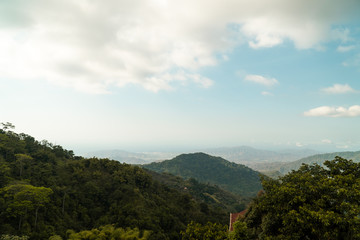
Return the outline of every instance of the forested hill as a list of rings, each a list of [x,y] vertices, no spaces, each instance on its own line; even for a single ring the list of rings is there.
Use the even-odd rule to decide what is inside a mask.
[[[157,163],[154,163],[143,165],[143,167],[157,172],[165,172],[185,178],[193,178],[201,182],[215,184],[222,188],[242,196],[255,196],[258,191],[262,188],[259,173],[243,165],[233,163],[219,157],[212,156],[202,153],[195,153],[191,154],[182,154],[172,159]]]
[[[307,164],[311,164],[316,163],[320,165],[324,165],[322,164],[327,160],[331,160],[335,158],[337,156],[347,159],[351,159],[355,162],[360,162],[360,151],[350,151],[346,152],[336,152],[332,153],[318,154],[304,158],[298,160],[293,162],[286,163],[281,166],[279,170],[282,174],[286,174],[292,170],[296,170],[300,168],[300,167],[303,163]]]
[[[215,185],[207,183],[202,183],[192,178],[186,180],[181,177],[177,176],[167,173],[159,173],[146,169],[151,176],[152,176],[154,180],[157,180],[165,185],[184,193],[188,193],[196,199],[208,205],[218,209],[223,209],[229,212],[239,212],[245,209],[252,199],[253,198],[247,197],[243,197],[225,190]],[[205,204],[201,206],[206,207]]]
[[[219,222],[226,225],[228,221],[228,214],[220,209],[216,211],[205,203],[201,203],[194,200],[191,195],[174,190],[156,181],[142,168],[105,159],[75,157],[73,152],[64,149],[60,146],[51,144],[46,141],[39,142],[29,135],[16,133],[6,130],[0,129],[0,239],[2,234],[30,236],[30,239],[47,239],[51,236],[58,235],[67,240],[72,233],[95,228],[102,229],[109,229],[120,228],[127,232],[127,226],[140,236],[144,230],[151,230],[150,239],[180,239],[180,233],[190,221],[203,222]]]

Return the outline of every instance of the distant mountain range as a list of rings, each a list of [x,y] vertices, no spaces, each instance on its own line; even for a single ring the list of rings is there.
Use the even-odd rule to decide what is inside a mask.
[[[246,146],[240,146],[238,147],[216,148],[201,151],[212,155],[221,157],[233,162],[245,164],[255,162],[289,162],[297,160],[301,158],[320,153],[316,151],[309,149],[291,149],[275,151],[266,150],[258,149],[252,147]]]
[[[120,150],[115,149],[113,150],[105,150],[90,152],[83,155],[86,157],[109,158],[109,159],[116,160],[123,163],[134,164],[143,164],[172,158],[180,154],[178,153],[156,152],[151,152],[137,153]]]
[[[309,149],[294,149],[273,151],[258,149],[246,146],[241,146],[239,147],[219,148],[205,149],[203,152],[210,155],[221,157],[229,161],[245,165],[255,170],[271,176],[275,176],[285,174],[290,171],[298,169],[303,162],[308,164],[315,163],[321,164],[326,160],[331,160],[335,158],[335,156],[339,156],[356,161],[360,161],[360,151],[352,152],[344,152],[322,153]],[[135,153],[118,150],[105,150],[103,151],[98,151],[85,154],[86,157],[92,157],[107,158],[130,164],[145,164],[153,162],[158,162],[174,158],[176,156],[182,153],[170,152],[153,152]]]
[[[203,152],[214,156],[218,156],[233,162],[243,164],[252,167],[259,162],[263,163],[280,162],[289,162],[320,153],[310,149],[296,149],[273,151],[258,149],[246,146],[240,146],[238,147],[231,147],[203,149],[199,149],[192,152]],[[107,158],[131,164],[141,164],[170,159],[182,153],[180,152],[148,152],[136,153],[119,150],[104,150],[100,151],[96,151],[85,154],[86,157],[92,157]]]
[[[242,196],[255,196],[262,188],[259,173],[243,165],[230,162],[222,158],[213,156],[203,153],[195,153],[191,154],[182,154],[172,159],[156,163],[147,164],[142,166],[143,167],[150,170],[161,173],[168,173],[188,179],[193,178],[200,182],[214,184],[226,190]]]
[[[272,169],[280,171],[280,173],[285,174],[291,171],[291,170],[295,170],[299,168],[302,164],[302,163],[311,164],[316,163],[320,165],[321,165],[327,160],[332,160],[337,156],[350,160],[350,159],[354,161],[355,162],[360,162],[360,151],[354,151],[356,152],[349,151],[347,152],[336,152],[332,153],[318,154],[304,158],[298,160],[293,162],[287,163],[284,164],[278,167],[278,169]]]

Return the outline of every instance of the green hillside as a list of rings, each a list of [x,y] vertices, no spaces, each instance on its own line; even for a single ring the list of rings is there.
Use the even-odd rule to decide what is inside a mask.
[[[311,164],[316,163],[320,165],[324,165],[322,164],[327,160],[331,160],[333,159],[337,156],[347,159],[352,160],[355,162],[360,162],[360,151],[357,151],[353,152],[350,151],[346,152],[336,152],[332,153],[320,154],[315,155],[300,159],[296,161],[288,163],[282,165],[279,170],[282,174],[286,174],[292,170],[296,170],[300,168],[300,167],[303,163],[307,164]]]
[[[166,185],[183,193],[188,193],[196,199],[202,202],[214,207],[214,208],[226,210],[228,212],[239,212],[245,209],[250,202],[252,198],[247,198],[234,194],[219,187],[215,185],[202,183],[192,178],[185,180],[183,178],[167,173],[159,173],[149,170],[147,170],[149,174],[151,174],[154,179]]]
[[[260,180],[259,173],[243,165],[233,163],[219,157],[212,156],[202,153],[195,153],[193,154],[182,154],[170,160],[168,160],[158,163],[154,163],[143,165],[143,167],[157,172],[165,172],[182,177],[186,179],[193,178],[201,182],[214,184],[226,190],[242,196],[255,196],[258,191],[262,188]]]
[[[188,193],[182,193],[162,184],[155,180],[142,168],[106,159],[99,159],[95,158],[87,159],[75,156],[72,151],[65,150],[60,146],[51,144],[46,141],[39,142],[29,135],[0,130],[0,234],[21,235],[30,236],[30,239],[48,239],[53,235],[59,235],[64,239],[68,239],[70,233],[97,228],[102,229],[110,224],[114,227],[136,229],[141,232],[147,230],[151,231],[150,239],[179,239],[180,233],[191,220],[204,223],[209,221],[227,224],[228,220],[228,213],[219,208],[215,211],[211,205],[197,201]]]

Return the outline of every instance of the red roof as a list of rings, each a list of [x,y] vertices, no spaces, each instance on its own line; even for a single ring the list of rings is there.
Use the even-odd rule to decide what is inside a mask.
[[[241,216],[245,216],[245,215],[247,211],[247,209],[246,209],[242,211],[237,213],[230,213],[230,218],[229,231],[233,231],[233,223],[238,220],[239,217]]]

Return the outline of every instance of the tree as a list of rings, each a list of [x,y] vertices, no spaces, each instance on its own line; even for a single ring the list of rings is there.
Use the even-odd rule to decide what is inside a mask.
[[[4,123],[1,123],[3,131],[4,130],[5,131],[9,129],[14,129],[15,127],[12,123],[8,122]]]
[[[188,224],[186,230],[181,232],[182,238],[182,240],[198,240],[202,239],[223,240],[229,239],[228,238],[227,230],[229,228],[225,225],[222,225],[217,223],[213,223],[209,222],[203,225],[192,221],[192,222]]]
[[[27,240],[30,238],[27,236],[23,236],[7,235],[1,235],[0,238],[0,240]]]
[[[61,236],[58,235],[54,235],[50,237],[49,236],[49,240],[63,240]]]
[[[19,175],[21,179],[22,175],[23,169],[24,168],[24,164],[28,163],[27,162],[32,160],[32,157],[28,155],[24,154],[15,154],[16,160],[17,164],[18,162],[19,168]]]
[[[234,223],[234,230],[231,232],[229,232],[229,239],[232,240],[249,240],[254,239],[254,238],[251,234],[245,222],[239,220]]]
[[[155,180],[145,171],[139,167],[121,163],[107,159],[87,159],[80,157],[74,157],[72,152],[55,145],[44,144],[25,134],[18,134],[2,130],[0,124],[0,234],[26,235],[33,239],[47,239],[51,236],[58,235],[65,239],[70,236],[65,234],[68,229],[72,229],[76,232],[86,229],[99,228],[99,226],[116,223],[118,227],[134,229],[138,228],[140,232],[151,229],[152,233],[149,239],[180,239],[180,233],[191,220],[202,223],[210,221],[226,224],[228,219],[225,211],[209,204],[200,206],[200,202],[192,196],[182,193]],[[51,188],[47,191],[43,191],[40,186]],[[32,160],[25,156],[32,156]]]
[[[338,157],[333,160],[324,162],[324,168],[316,164],[312,165],[308,165],[304,164],[299,170],[291,172],[278,180],[267,179],[263,179],[263,185],[265,193],[254,200],[244,220],[248,229],[259,239],[360,239],[360,163],[358,163]]]
[[[4,186],[11,178],[10,177],[11,169],[8,163],[2,159],[1,155],[0,158],[0,188]]]
[[[112,240],[147,240],[151,233],[150,231],[140,231],[140,230],[136,228],[132,229],[128,228],[125,229],[121,228],[115,228],[114,226],[110,225],[105,225],[107,226],[102,226],[98,228],[100,229],[95,228],[91,230],[86,230],[76,233],[72,231],[69,231],[69,240],[82,240],[91,239]]]
[[[6,211],[7,211],[9,215],[15,216],[19,217],[19,221],[18,230],[20,230],[23,217],[25,217],[30,210],[35,210],[35,215],[34,228],[36,228],[37,221],[38,217],[38,212],[39,208],[45,206],[50,200],[49,196],[52,194],[52,190],[49,188],[32,186],[32,185],[20,182],[21,183],[16,183],[8,186],[2,189],[1,192],[4,192],[4,195],[8,203]]]

